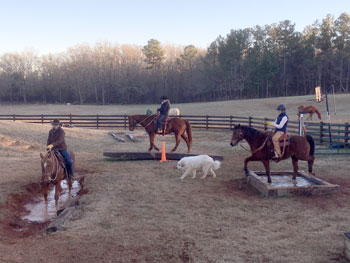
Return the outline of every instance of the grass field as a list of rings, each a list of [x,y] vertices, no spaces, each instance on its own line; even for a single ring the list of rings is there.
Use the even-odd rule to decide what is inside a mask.
[[[136,130],[137,142],[118,143],[108,135],[108,131],[65,127],[67,142],[77,155],[77,173],[85,177],[85,183],[88,193],[81,196],[78,216],[65,225],[65,230],[46,235],[42,225],[31,224],[29,230],[21,230],[23,225],[29,226],[19,218],[26,213],[22,206],[31,200],[33,189],[37,189],[41,173],[39,153],[44,151],[49,126],[7,121],[0,121],[0,262],[170,262],[345,262],[343,255],[343,233],[350,230],[350,203],[349,156],[325,156],[316,158],[314,169],[317,176],[329,182],[340,185],[340,190],[334,195],[315,197],[263,198],[246,184],[242,161],[250,154],[239,146],[232,148],[229,144],[231,132],[213,131],[194,131],[193,153],[224,155],[225,159],[215,179],[209,176],[206,180],[186,178],[180,181],[181,172],[175,169],[176,161],[161,163],[156,161],[112,162],[103,158],[102,151],[146,151],[148,147],[148,138]],[[312,97],[291,98],[174,105],[179,106],[183,114],[193,114],[275,116],[274,106],[285,102],[290,110]],[[103,114],[138,113],[152,106],[147,105],[125,106],[85,106],[32,105],[28,106],[0,106],[1,113],[50,113]],[[337,119],[347,119],[350,111],[350,95],[337,97],[338,108]],[[291,159],[274,165],[272,170],[292,170]],[[167,151],[173,147],[174,140],[173,136],[165,136]],[[258,163],[251,163],[250,170],[264,168]],[[177,152],[187,152],[183,140]],[[306,164],[300,162],[300,169],[306,170]],[[161,145],[158,137],[156,144]]]
[[[276,113],[275,108],[281,103],[286,104],[288,113],[291,120],[297,120],[297,107],[300,105],[314,105],[319,109],[322,114],[323,120],[326,121],[326,107],[325,102],[315,103],[315,96],[307,96],[289,97],[265,99],[226,101],[218,102],[178,104],[173,104],[172,107],[178,107],[183,115],[225,115],[244,116],[267,117],[275,117]],[[147,109],[156,110],[160,105],[108,105],[104,106],[88,105],[37,105],[0,105],[0,114],[91,114],[145,114]],[[333,97],[331,95],[329,101],[332,121],[336,122],[341,122],[350,121],[350,94],[340,94],[336,96],[336,116],[334,109]],[[318,118],[314,116],[315,121]]]

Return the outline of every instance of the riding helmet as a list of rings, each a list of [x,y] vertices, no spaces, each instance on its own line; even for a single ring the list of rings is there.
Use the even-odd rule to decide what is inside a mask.
[[[277,110],[286,111],[286,106],[284,104],[280,104],[276,109]]]
[[[167,100],[169,98],[165,96],[163,96],[159,99],[163,100]]]

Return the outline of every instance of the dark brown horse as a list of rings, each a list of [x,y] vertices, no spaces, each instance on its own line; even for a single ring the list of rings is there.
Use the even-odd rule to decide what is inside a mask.
[[[244,160],[244,172],[248,175],[247,163],[251,161],[261,161],[264,165],[266,173],[268,178],[268,182],[271,183],[270,170],[270,161],[273,156],[273,146],[271,136],[268,132],[263,132],[250,127],[238,125],[233,128],[233,133],[231,141],[231,146],[236,146],[241,140],[246,140],[250,147],[252,155]],[[284,155],[279,160],[284,160],[291,157],[294,171],[293,180],[295,180],[298,172],[298,160],[308,161],[308,170],[311,174],[314,161],[314,152],[315,146],[313,138],[309,135],[305,136],[291,136],[289,145],[285,147]]]
[[[188,152],[190,152],[192,141],[192,130],[189,121],[176,117],[169,119],[166,126],[165,134],[169,134],[173,133],[175,134],[176,144],[172,151],[173,153],[177,148],[180,142],[180,136],[187,143]],[[134,130],[137,124],[139,124],[144,127],[149,136],[150,142],[150,146],[148,150],[151,151],[153,148],[159,152],[159,148],[155,146],[154,142],[156,134],[158,134],[157,129],[156,120],[158,115],[133,115],[128,117],[129,121],[129,130],[132,131]],[[185,134],[186,131],[187,137]]]
[[[61,185],[62,180],[66,179],[69,187],[69,191],[71,191],[72,185],[72,180],[69,178],[68,173],[62,166],[57,156],[58,153],[51,151],[44,155],[40,152],[42,172],[41,183],[44,195],[45,201],[48,201],[47,196],[48,196],[48,192],[50,185],[55,185],[55,199],[56,205],[58,204],[59,196],[62,190]],[[73,161],[73,165],[75,166],[75,156],[73,152],[69,151],[69,153]]]

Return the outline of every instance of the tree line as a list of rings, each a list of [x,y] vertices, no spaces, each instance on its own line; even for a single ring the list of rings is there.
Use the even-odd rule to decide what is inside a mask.
[[[6,53],[0,56],[0,101],[18,103],[31,103],[35,102],[52,103],[88,103],[103,104],[158,103],[160,95],[166,95],[174,102],[190,102],[300,95],[313,94],[315,85],[326,88],[333,84],[337,92],[349,92],[350,78],[350,14],[344,12],[336,19],[331,15],[306,27],[302,32],[296,31],[295,24],[288,20],[274,24],[249,28],[232,30],[225,36],[220,36],[205,50],[191,45],[183,46],[163,45],[153,38],[145,46],[121,45],[107,42],[91,45],[80,45],[70,48],[65,52],[57,54],[38,55],[34,50],[27,50],[21,53]]]

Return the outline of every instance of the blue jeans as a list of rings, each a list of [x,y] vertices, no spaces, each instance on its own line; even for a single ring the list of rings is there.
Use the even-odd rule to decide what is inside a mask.
[[[74,176],[73,161],[67,150],[66,149],[64,150],[59,150],[59,151],[63,158],[69,174],[72,178]]]
[[[157,125],[158,129],[163,129],[162,125],[162,121],[166,118],[166,115],[160,115],[157,120]]]

